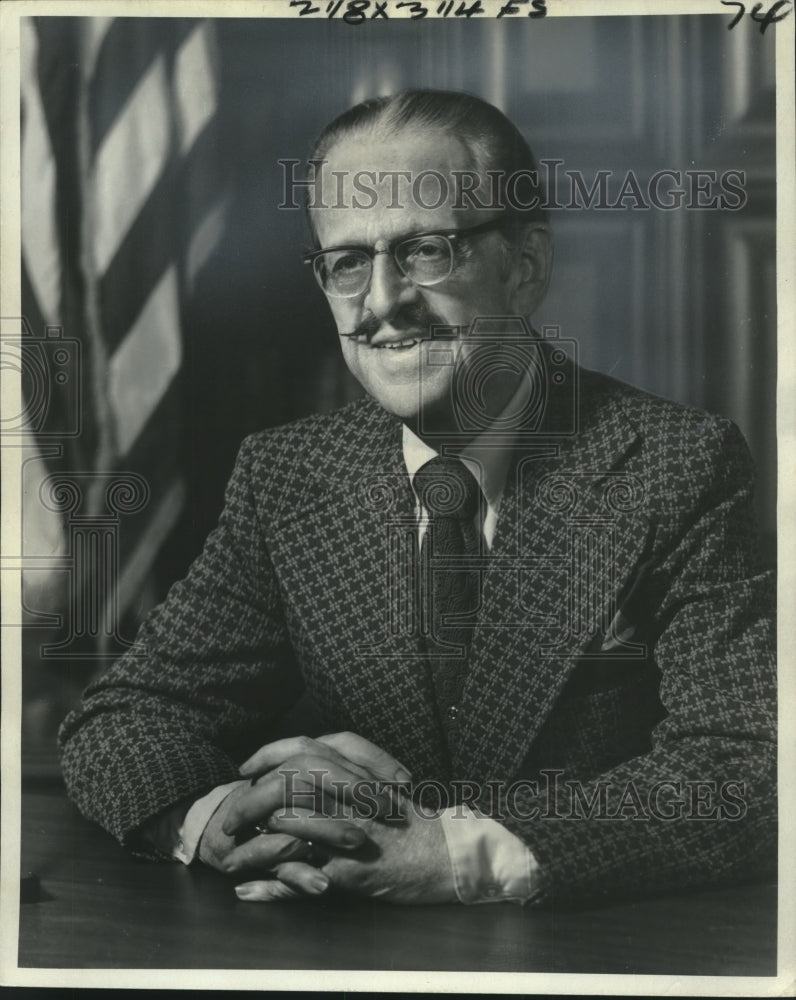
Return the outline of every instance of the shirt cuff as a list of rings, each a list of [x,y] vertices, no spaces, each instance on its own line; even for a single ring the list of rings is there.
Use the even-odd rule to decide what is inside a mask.
[[[200,839],[211,817],[221,803],[234,788],[242,784],[249,784],[248,780],[237,780],[214,788],[207,794],[192,803],[179,803],[147,823],[143,831],[146,838],[161,854],[189,865],[195,859]]]
[[[251,784],[248,779],[244,779],[217,786],[206,795],[192,804],[184,816],[184,820],[179,827],[173,853],[173,857],[187,865],[195,859],[198,848],[199,842],[210,819],[218,807],[231,791],[238,786]]]
[[[517,837],[495,820],[485,816],[465,805],[444,809],[441,814],[442,826],[453,871],[457,896],[461,902],[467,904],[508,901],[522,904],[527,902],[540,890],[539,866],[529,848]]]

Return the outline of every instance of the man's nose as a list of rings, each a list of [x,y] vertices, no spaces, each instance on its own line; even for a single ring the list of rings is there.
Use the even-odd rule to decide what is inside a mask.
[[[373,259],[371,282],[363,304],[372,314],[383,321],[388,321],[400,307],[410,302],[416,297],[417,291],[416,287],[399,269],[391,253],[378,250]]]

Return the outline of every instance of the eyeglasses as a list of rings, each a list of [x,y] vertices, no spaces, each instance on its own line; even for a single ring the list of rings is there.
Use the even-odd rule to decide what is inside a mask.
[[[506,216],[467,228],[419,233],[391,242],[384,251],[360,245],[345,245],[313,251],[304,255],[304,264],[311,264],[318,283],[327,296],[335,298],[353,298],[364,294],[371,282],[374,258],[377,254],[390,253],[400,271],[414,283],[424,287],[433,286],[447,279],[454,270],[457,243],[469,237],[507,226],[508,220]]]

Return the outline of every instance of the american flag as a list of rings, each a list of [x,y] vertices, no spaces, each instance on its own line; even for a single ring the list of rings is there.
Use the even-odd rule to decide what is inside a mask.
[[[21,18],[21,113],[22,301],[24,318],[19,347],[30,420],[21,429],[30,460],[24,464],[23,531],[23,592],[30,624],[46,624],[45,611],[62,619],[62,654],[106,658],[118,652],[118,622],[143,610],[156,556],[180,518],[187,500],[180,465],[182,361],[192,293],[224,229],[227,197],[218,142],[219,63],[213,23],[205,19],[36,17]],[[117,516],[117,548],[104,554],[99,534],[85,536],[86,525],[108,517],[108,488],[114,478],[142,494],[139,504],[128,503],[130,517]],[[71,481],[80,492],[80,508],[63,509],[53,502],[54,477]],[[34,411],[37,378],[45,380],[43,405]],[[44,655],[59,658],[58,646],[51,645]],[[82,519],[83,535],[73,531],[75,518]]]

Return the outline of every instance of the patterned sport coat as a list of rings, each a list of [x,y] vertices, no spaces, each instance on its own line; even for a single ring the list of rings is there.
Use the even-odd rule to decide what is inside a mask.
[[[80,809],[136,851],[138,827],[165,808],[237,777],[237,765],[278,731],[281,720],[306,687],[327,731],[352,730],[386,748],[409,768],[415,781],[468,782],[476,804],[529,844],[540,865],[547,897],[555,899],[662,890],[755,877],[773,868],[776,846],[776,691],[772,650],[772,579],[756,567],[751,494],[751,463],[743,438],[731,423],[641,392],[604,376],[572,367],[579,402],[573,433],[556,434],[572,414],[553,389],[536,440],[517,449],[482,578],[481,607],[456,705],[436,706],[417,628],[396,607],[396,538],[415,522],[414,502],[401,451],[401,424],[370,400],[249,437],[242,445],[218,526],[189,572],[143,624],[134,648],[87,689],[82,706],[68,717],[59,734],[66,785]]]

